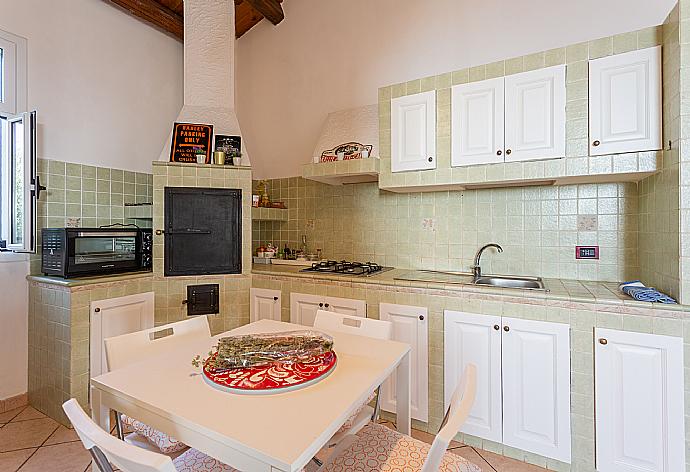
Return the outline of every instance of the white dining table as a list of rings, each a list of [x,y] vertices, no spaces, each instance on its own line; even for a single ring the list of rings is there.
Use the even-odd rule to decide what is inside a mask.
[[[192,367],[191,360],[197,354],[206,355],[218,338],[232,334],[268,333],[310,329],[303,326],[270,320],[260,320],[206,340],[182,341],[172,352],[149,358],[91,379],[91,403],[93,419],[106,430],[110,430],[110,409],[124,413],[172,436],[190,446],[243,472],[276,471],[291,472],[300,470],[310,461],[355,410],[365,402],[371,393],[391,375],[395,374],[397,429],[408,435],[411,427],[410,394],[410,348],[408,344],[323,330],[333,337],[337,363],[332,372],[320,381],[300,389],[270,394],[240,394],[223,391],[207,384],[198,368]]]

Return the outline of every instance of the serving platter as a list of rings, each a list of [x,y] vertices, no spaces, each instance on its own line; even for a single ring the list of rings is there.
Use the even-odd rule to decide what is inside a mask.
[[[225,392],[240,394],[274,394],[303,388],[322,380],[332,372],[337,362],[337,355],[332,351],[327,352],[298,363],[282,363],[278,362],[266,365],[247,368],[232,369],[216,371],[209,366],[209,361],[215,357],[215,353],[204,363],[203,372],[204,381],[211,386]]]

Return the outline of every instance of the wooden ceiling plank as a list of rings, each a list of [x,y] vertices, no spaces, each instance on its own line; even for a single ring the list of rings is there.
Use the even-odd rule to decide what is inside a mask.
[[[133,15],[166,31],[179,39],[183,39],[184,34],[183,21],[183,17],[159,3],[153,0],[103,0],[109,3],[116,5],[124,9]]]
[[[242,3],[248,3],[256,10],[260,13],[274,25],[279,24],[284,18],[284,14],[280,0],[246,0]]]

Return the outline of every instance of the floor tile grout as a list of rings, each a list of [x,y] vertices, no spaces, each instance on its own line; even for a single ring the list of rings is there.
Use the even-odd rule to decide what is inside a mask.
[[[24,465],[41,449],[52,435],[59,429],[59,425],[55,427],[55,428],[41,444],[36,449],[19,467],[16,472],[19,472]]]
[[[490,463],[488,459],[487,459],[483,456],[482,455],[480,451],[481,451],[474,447],[472,447],[473,450],[495,471],[497,472],[497,469]]]

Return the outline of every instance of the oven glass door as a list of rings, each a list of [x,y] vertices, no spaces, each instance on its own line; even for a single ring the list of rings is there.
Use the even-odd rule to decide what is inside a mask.
[[[69,270],[72,274],[82,274],[87,273],[95,275],[112,271],[137,269],[139,265],[138,237],[136,232],[116,232],[102,233],[100,232],[77,232],[70,245]]]

